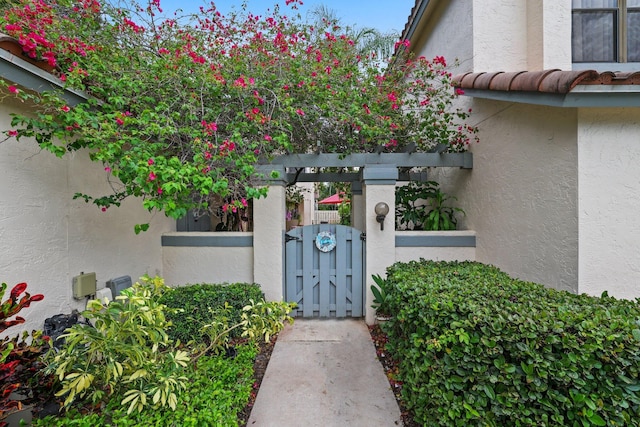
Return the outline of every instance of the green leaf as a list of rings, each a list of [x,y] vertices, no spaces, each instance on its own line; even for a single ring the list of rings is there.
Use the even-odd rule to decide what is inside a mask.
[[[596,413],[594,413],[588,418],[591,423],[597,426],[606,426],[607,424],[603,418],[599,415]]]

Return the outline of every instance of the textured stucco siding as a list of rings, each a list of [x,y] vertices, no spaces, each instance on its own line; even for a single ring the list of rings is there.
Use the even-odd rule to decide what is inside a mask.
[[[579,122],[578,132],[579,182],[580,283],[579,292],[598,295],[607,290],[609,295],[621,298],[636,298],[640,297],[640,193],[640,108],[622,109],[581,109],[578,114]]]
[[[227,283],[245,282],[250,283],[254,282],[253,272],[254,268],[254,256],[253,247],[165,247],[161,248],[163,253],[163,269],[166,283],[172,286],[199,283]],[[200,233],[188,233],[192,234],[202,234]],[[175,233],[184,235],[185,233]]]
[[[474,168],[470,173],[450,172],[452,185],[458,189],[456,193],[466,213],[466,226],[477,233],[477,260],[496,265],[514,276],[560,289],[576,292],[578,285],[577,162],[576,111],[572,110],[477,100],[473,106],[478,113],[474,120],[480,121],[480,143],[472,147],[474,155]]]
[[[11,286],[20,282],[27,282],[30,294],[41,293],[46,297],[43,301],[35,303],[21,314],[28,320],[23,329],[41,329],[45,318],[58,313],[69,313],[74,309],[84,309],[85,301],[74,300],[72,296],[72,277],[83,272],[96,272],[98,288],[103,287],[108,279],[129,274],[135,282],[142,274],[160,275],[162,266],[160,233],[175,230],[175,221],[167,219],[161,214],[153,216],[142,208],[140,201],[128,200],[119,208],[111,208],[105,213],[81,200],[71,200],[74,193],[106,194],[109,190],[103,168],[89,160],[87,151],[72,153],[62,159],[40,150],[35,142],[24,139],[19,142],[12,138],[0,144],[0,280]],[[11,129],[9,113],[24,110],[25,106],[5,98],[0,105],[0,130]],[[151,221],[149,232],[135,235],[133,229],[135,224]],[[18,332],[18,327],[6,332],[12,335]]]

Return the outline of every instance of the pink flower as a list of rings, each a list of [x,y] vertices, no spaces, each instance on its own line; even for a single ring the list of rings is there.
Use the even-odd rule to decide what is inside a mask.
[[[14,86],[12,85],[8,87],[9,92],[14,93],[12,94],[17,94],[19,93],[19,89],[18,89]]]
[[[303,116],[305,115],[305,112],[301,109],[297,109],[296,112],[298,115]]]
[[[150,172],[149,175],[148,180],[150,181],[154,181],[156,178],[156,176],[154,172]]]
[[[118,125],[122,126],[124,123],[124,121],[119,117],[118,116],[115,120]]]
[[[14,137],[18,135],[18,132],[15,130],[11,130],[7,132],[7,135],[10,137]]]
[[[158,194],[162,194],[163,192],[162,188],[160,187],[158,187],[157,192]]]
[[[272,141],[273,138],[269,135],[265,135],[264,138],[267,141]]]
[[[62,107],[61,106],[61,110],[64,112],[68,112],[70,111],[70,107],[66,105]]]
[[[150,166],[154,164],[155,163],[153,159],[154,158],[149,158],[148,161],[148,165]]]
[[[108,166],[107,165],[104,169],[105,171],[109,173],[110,171],[111,173],[111,168]]]
[[[242,198],[241,201],[242,205],[246,208],[248,205],[248,203],[246,199],[244,198]]]
[[[446,62],[444,57],[442,56],[436,56],[433,61],[433,62],[437,64],[441,64],[442,66],[446,66]]]
[[[102,212],[106,212],[107,210],[107,208],[105,207],[103,207],[101,208]]]
[[[464,90],[460,88],[456,88],[455,91],[456,95],[464,95]]]

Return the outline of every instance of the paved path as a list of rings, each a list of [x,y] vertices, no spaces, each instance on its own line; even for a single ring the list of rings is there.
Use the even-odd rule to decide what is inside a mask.
[[[402,425],[399,408],[377,356],[366,324],[360,320],[315,319],[311,320],[296,319],[293,326],[288,325],[279,335],[248,422],[248,427],[389,427]]]

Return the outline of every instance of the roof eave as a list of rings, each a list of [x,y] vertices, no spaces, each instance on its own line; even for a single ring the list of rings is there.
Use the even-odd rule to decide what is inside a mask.
[[[464,88],[464,95],[476,98],[487,99],[510,102],[566,108],[589,107],[640,107],[640,87],[609,86],[605,89],[601,86],[590,86],[586,85],[577,87],[567,94],[517,91],[502,91]]]
[[[63,99],[67,102],[70,107],[87,101],[90,97],[82,92],[64,88],[64,84],[60,79],[49,73],[24,60],[3,49],[0,49],[0,77],[10,81],[27,89],[42,93],[46,91],[60,91]]]

